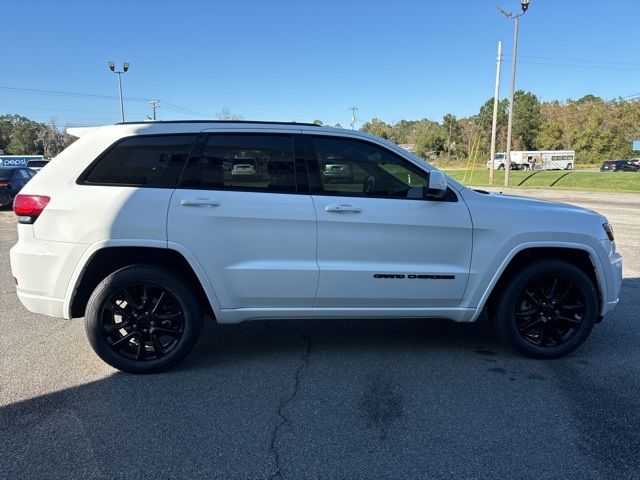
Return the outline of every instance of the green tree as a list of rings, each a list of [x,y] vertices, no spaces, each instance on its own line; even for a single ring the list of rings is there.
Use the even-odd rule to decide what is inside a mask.
[[[39,132],[41,128],[41,124],[28,120],[26,121],[21,121],[13,126],[10,140],[7,146],[7,153],[14,155],[42,155],[44,151],[43,147],[37,142]]]
[[[392,127],[381,120],[376,118],[375,118],[370,121],[363,124],[360,130],[380,137],[386,139],[390,139],[392,130]]]
[[[445,150],[446,136],[444,128],[438,122],[434,122],[427,119],[423,119],[416,123],[411,138],[412,142],[415,146],[416,154],[424,158],[436,157]]]
[[[513,126],[513,130],[512,134],[513,138],[512,150],[536,150],[536,138],[541,126],[541,106],[540,102],[536,96],[530,92],[520,90],[515,92],[514,99]]]
[[[447,114],[443,118],[442,125],[446,134],[446,139],[445,150],[447,154],[447,158],[450,159],[452,152],[455,153],[463,142],[462,133],[462,129],[455,115]]]

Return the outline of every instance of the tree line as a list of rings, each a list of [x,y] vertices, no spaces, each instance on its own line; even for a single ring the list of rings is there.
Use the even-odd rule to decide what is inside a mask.
[[[0,116],[0,149],[7,155],[43,155],[47,158],[52,158],[73,142],[75,138],[60,130],[56,124],[55,119],[51,119],[48,123],[39,123],[19,115],[4,114]]]
[[[516,91],[515,97],[512,150],[575,150],[578,165],[595,164],[607,159],[628,158],[640,155],[632,151],[632,141],[640,138],[640,101],[619,99],[607,100],[589,94],[577,100],[541,102],[532,92]],[[441,165],[466,161],[471,156],[477,156],[479,162],[485,162],[489,158],[493,107],[494,101],[492,97],[484,103],[476,115],[459,119],[451,114],[445,115],[441,122],[425,119],[414,121],[402,120],[394,124],[389,124],[375,118],[362,126],[361,130],[387,139],[399,144],[411,144],[416,153]],[[496,150],[504,152],[506,148],[507,126],[509,102],[505,99],[498,101]]]
[[[639,155],[631,150],[632,141],[640,138],[640,100],[604,99],[590,94],[575,100],[541,102],[532,92],[516,91],[513,127],[513,150],[575,150],[578,165],[596,164],[606,159],[629,158]],[[441,165],[465,162],[471,157],[477,157],[479,162],[485,162],[489,155],[492,118],[494,101],[492,97],[482,105],[476,115],[458,119],[455,115],[446,114],[440,122],[427,119],[405,120],[390,124],[376,118],[362,125],[361,130],[400,144],[410,144],[417,154]],[[50,159],[76,140],[59,129],[54,119],[40,124],[21,115],[0,115],[0,148],[5,154],[26,155],[43,155]],[[503,98],[498,104],[496,150],[505,152],[509,101]],[[243,118],[225,109],[217,114],[218,118]],[[322,124],[319,119],[313,123]]]

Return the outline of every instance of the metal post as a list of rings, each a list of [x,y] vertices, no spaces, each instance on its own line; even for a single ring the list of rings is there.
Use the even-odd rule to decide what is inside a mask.
[[[500,73],[502,58],[502,42],[498,41],[498,50],[496,70],[496,76],[494,96],[493,114],[492,123],[490,157],[489,184],[493,186],[494,176],[494,168],[495,170],[494,162],[496,146],[497,124],[497,119],[499,96]]]
[[[119,90],[120,104],[121,118],[121,122],[125,122],[124,112],[123,101],[122,87],[121,78],[121,72],[114,72],[117,74],[118,80]]]
[[[509,178],[511,159],[510,161],[512,134],[512,126],[514,110],[514,96],[516,73],[517,47],[518,37],[519,16],[515,16],[514,37],[513,52],[512,65],[511,86],[509,106],[508,128],[507,135],[506,155],[505,164],[505,179],[504,186],[509,187]]]

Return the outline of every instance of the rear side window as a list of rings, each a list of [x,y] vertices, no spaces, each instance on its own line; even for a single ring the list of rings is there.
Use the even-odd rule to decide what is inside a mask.
[[[156,136],[143,136],[124,139],[108,150],[91,168],[84,178],[84,184],[121,185],[166,188],[175,188],[197,135],[158,135]]]
[[[265,134],[211,134],[202,150],[191,157],[180,186],[184,188],[260,191],[283,193],[296,193],[296,184],[293,137],[289,135]]]

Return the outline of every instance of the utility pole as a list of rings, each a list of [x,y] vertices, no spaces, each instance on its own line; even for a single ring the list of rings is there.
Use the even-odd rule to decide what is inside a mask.
[[[352,112],[351,125],[351,129],[354,130],[355,130],[356,118],[356,112],[358,109],[358,107],[349,107],[349,108]]]
[[[151,105],[152,111],[152,120],[155,121],[156,121],[156,113],[157,105],[159,102],[159,100],[154,100],[147,102]]]
[[[513,50],[512,67],[511,84],[509,106],[509,112],[507,136],[505,167],[505,177],[504,186],[509,187],[509,181],[511,161],[510,159],[511,152],[512,128],[514,109],[514,97],[516,73],[517,49],[518,38],[519,18],[527,12],[531,0],[520,0],[522,13],[515,15],[498,7],[499,11],[508,18],[514,18],[514,39]]]
[[[452,124],[450,124],[449,127],[448,131],[447,148],[447,162],[451,161],[450,160],[450,156],[451,140],[452,128]]]
[[[489,185],[493,185],[494,177],[494,168],[495,170],[494,162],[496,146],[497,124],[497,119],[499,96],[500,73],[502,58],[502,42],[498,41],[498,50],[496,68],[496,74],[494,98],[491,139],[490,158]]]

